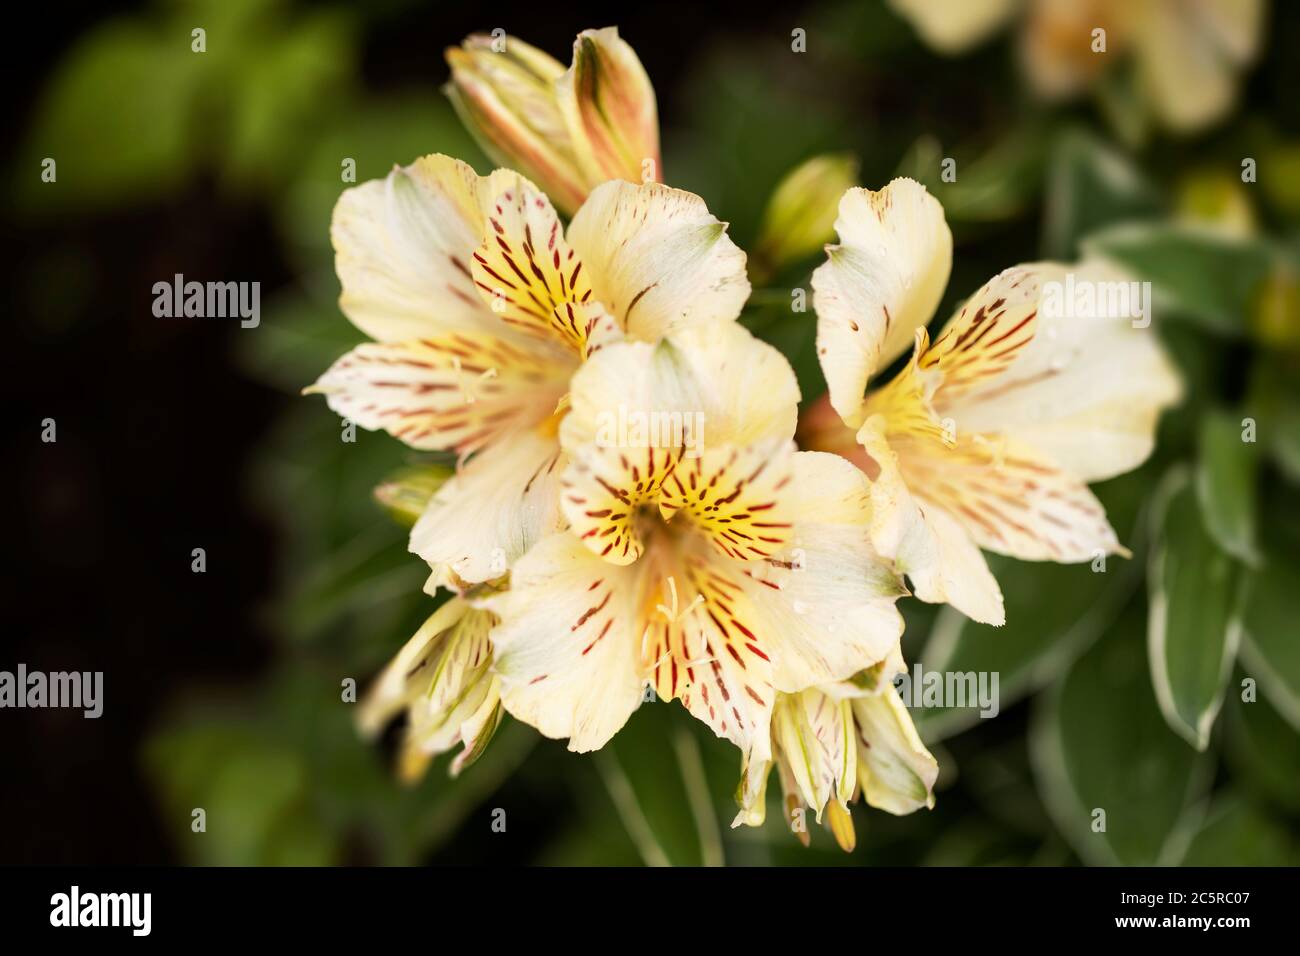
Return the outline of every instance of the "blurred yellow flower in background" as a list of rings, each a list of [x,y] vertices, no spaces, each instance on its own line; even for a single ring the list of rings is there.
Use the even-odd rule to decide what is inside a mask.
[[[1022,62],[1036,91],[1047,99],[1073,96],[1089,88],[1120,59],[1131,56],[1142,95],[1161,124],[1175,132],[1193,132],[1224,118],[1236,98],[1239,74],[1257,57],[1266,9],[1265,0],[890,0],[892,7],[913,24],[926,43],[944,54],[958,54],[978,44],[1015,16],[1022,19],[1019,39]]]

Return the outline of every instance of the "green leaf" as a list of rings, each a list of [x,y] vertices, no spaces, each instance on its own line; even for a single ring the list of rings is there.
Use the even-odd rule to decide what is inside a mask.
[[[1228,236],[1201,226],[1162,224],[1124,224],[1089,236],[1083,245],[1085,255],[1103,257],[1130,271],[1140,280],[1151,282],[1155,307],[1172,317],[1188,319],[1217,334],[1240,337],[1248,332],[1248,316],[1273,267],[1273,250],[1264,240]]]
[[[406,550],[406,537],[399,526],[381,518],[341,548],[320,556],[317,565],[299,577],[283,598],[277,615],[282,633],[297,641],[317,640],[328,627],[350,617],[361,619],[367,632],[372,635],[397,624],[407,607],[427,601],[421,589],[429,574],[428,566]]]
[[[1211,728],[1218,714],[1240,640],[1244,578],[1239,566],[1216,545],[1204,526],[1193,489],[1185,471],[1177,468],[1162,483],[1153,512],[1153,547],[1148,577],[1149,599],[1148,647],[1153,686],[1162,711],[1170,726],[1200,751],[1208,746]]]
[[[1300,372],[1293,361],[1289,364],[1281,357],[1262,357],[1255,362],[1251,374],[1248,407],[1257,424],[1257,437],[1279,470],[1294,484],[1300,484],[1300,383]]]
[[[335,861],[339,848],[318,819],[302,810],[308,795],[308,771],[303,755],[267,736],[251,720],[227,718],[186,723],[172,727],[151,740],[146,749],[146,763],[163,795],[165,827],[174,834],[181,852],[188,858],[207,865],[272,865],[291,863],[322,866]],[[203,809],[205,830],[197,833],[193,829],[193,810]]]
[[[801,96],[773,74],[767,64],[734,47],[717,46],[710,57],[698,61],[684,81],[686,89],[709,90],[709,95],[688,97],[680,135],[666,139],[664,166],[673,185],[707,197],[710,211],[729,223],[728,234],[744,248],[752,248],[762,216],[764,200],[787,171],[814,154],[845,149],[844,129],[850,127],[842,104],[833,98]]]
[[[1031,756],[1040,794],[1057,827],[1085,861],[1097,865],[1164,865],[1176,863],[1185,850],[1190,827],[1200,821],[1197,806],[1209,781],[1210,763],[1169,730],[1152,693],[1142,654],[1143,620],[1139,609],[1133,608],[1071,668],[1063,680],[1040,698],[1031,719],[1030,738]]]
[[[1193,838],[1182,865],[1187,866],[1294,866],[1298,860],[1296,842],[1283,824],[1236,793],[1231,792],[1216,798],[1204,822]]]
[[[1121,222],[1152,217],[1161,211],[1162,201],[1159,193],[1127,157],[1091,134],[1079,129],[1069,129],[1059,136],[1050,155],[1044,222],[1044,250],[1047,258],[1065,260],[1077,259],[1081,239],[1100,228]]]
[[[344,847],[390,865],[410,865],[457,834],[467,818],[510,779],[537,744],[537,732],[519,722],[507,721],[472,769],[452,780],[446,773],[450,755],[440,757],[415,787],[399,783],[376,745],[362,739],[353,723],[354,706],[340,700],[340,665],[321,668],[299,659],[293,666],[271,676],[254,698],[241,700],[236,707],[208,707],[175,713],[145,745],[144,764],[162,799],[165,827],[173,834],[181,854],[197,863],[221,865],[320,865],[339,862]],[[192,807],[207,810],[207,833],[190,832]]]
[[[1300,597],[1300,562],[1294,556],[1270,553],[1263,568],[1254,574],[1244,614],[1244,633],[1241,651],[1242,660],[1250,675],[1255,676],[1278,711],[1296,730],[1300,732],[1300,643],[1297,622],[1297,601]]]
[[[1034,786],[1027,745],[1023,734],[1018,734],[1003,743],[975,742],[968,738],[962,742],[972,744],[970,753],[960,754],[954,759],[960,763],[960,782],[964,791],[969,792],[988,816],[1010,830],[1037,840],[1055,832]]]
[[[1242,692],[1231,696],[1227,719],[1227,744],[1223,751],[1237,783],[1262,800],[1292,814],[1300,813],[1300,734],[1279,715],[1266,696],[1260,696],[1257,687],[1243,680]]]
[[[940,201],[949,222],[999,222],[1016,216],[1031,199],[1041,180],[1045,159],[1046,131],[1038,126],[1018,126],[996,141],[978,149],[961,145],[947,153],[935,137],[927,135],[917,139],[899,164],[898,175],[917,179]],[[942,176],[944,160],[950,156],[955,162],[955,179],[946,183]]]
[[[336,103],[348,101],[355,72],[355,27],[348,12],[336,9],[307,14],[292,23],[269,23],[262,29],[252,29],[239,37],[239,56],[222,72],[222,93],[232,100],[228,128],[220,143],[223,176],[234,184],[267,187],[285,179],[295,181],[304,146],[317,140],[320,123]],[[220,39],[229,44],[234,37]]]
[[[11,175],[18,186],[21,206],[40,212],[89,204],[97,206],[120,206],[163,192],[184,180],[197,156],[191,135],[194,118],[190,108],[202,80],[202,55],[191,54],[188,31],[169,35],[167,30],[127,20],[111,20],[73,46],[61,62],[52,81],[34,111],[35,122],[25,138],[20,169]],[[41,164],[46,157],[57,162],[57,181],[49,183],[41,181]]]
[[[982,818],[972,815],[943,831],[929,849],[921,862],[922,866],[955,867],[1014,866],[1022,867],[1032,864],[1033,848],[1028,842]]]
[[[537,856],[531,863],[545,867],[635,867],[643,864],[643,860],[628,836],[623,824],[616,811],[601,794],[600,802],[585,806]]]
[[[1142,95],[1135,65],[1128,61],[1121,61],[1103,71],[1091,86],[1098,107],[1119,139],[1126,145],[1133,148],[1140,148],[1146,144],[1152,132],[1153,118],[1148,98]]]
[[[1254,566],[1259,560],[1256,529],[1258,456],[1257,443],[1244,441],[1240,416],[1216,409],[1202,418],[1200,433],[1200,456],[1196,473],[1196,492],[1206,530],[1221,549],[1244,563]]]
[[[1007,623],[1001,627],[977,624],[949,607],[943,607],[919,661],[924,671],[995,672],[999,675],[998,697],[1002,709],[1053,680],[1073,659],[1105,631],[1131,596],[1141,577],[1141,555],[1133,561],[1109,556],[1104,573],[1094,571],[1090,564],[1064,565],[1046,562],[1022,562],[989,554],[988,562],[1003,592]],[[1140,528],[1137,516],[1151,480],[1143,470],[1105,483],[1095,489],[1107,509],[1109,521],[1120,530]],[[938,741],[979,723],[979,708],[966,708],[924,708],[912,712],[926,741]],[[1133,550],[1140,553],[1143,543],[1137,531],[1126,536]]]
[[[74,46],[61,63],[37,110],[23,149],[18,181],[20,204],[37,212],[80,204],[109,208],[163,195],[185,183],[200,166],[213,169],[224,182],[242,186],[270,187],[292,177],[308,143],[316,141],[323,116],[350,95],[355,70],[355,29],[351,11],[333,9],[295,15],[279,0],[204,0],[108,21]],[[41,160],[47,157],[58,161],[57,183],[40,180]],[[193,51],[191,31],[200,24],[205,31],[205,51]]]

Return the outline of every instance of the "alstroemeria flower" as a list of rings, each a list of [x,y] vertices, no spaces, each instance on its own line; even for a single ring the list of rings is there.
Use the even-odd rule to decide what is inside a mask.
[[[479,757],[501,721],[499,681],[490,671],[492,651],[489,635],[495,620],[487,611],[472,609],[461,598],[452,598],[428,619],[385,669],[360,707],[357,721],[364,734],[376,736],[393,716],[404,710],[408,716],[399,759],[399,775],[410,783],[422,776],[431,758],[463,743],[464,747],[450,765],[453,777]]]
[[[510,713],[577,751],[598,749],[615,734],[639,704],[648,682],[663,700],[679,698],[689,711],[760,763],[770,757],[769,722],[776,695],[846,678],[886,657],[904,626],[894,604],[903,589],[891,566],[874,552],[863,529],[870,516],[869,486],[861,472],[839,456],[794,451],[798,388],[787,360],[735,323],[714,323],[670,335],[661,344],[614,343],[599,351],[573,377],[570,410],[559,431],[570,462],[563,475],[561,501],[571,529],[541,540],[514,566],[509,590],[485,602],[502,619],[493,636],[504,705]],[[608,427],[613,419],[659,430],[628,431],[626,442]]]
[[[862,795],[870,806],[903,816],[923,807],[934,807],[933,790],[939,766],[920,740],[909,713],[892,684],[893,677],[906,669],[897,647],[886,659],[844,682],[778,696],[772,718],[773,760],[747,763],[736,795],[741,808],[732,825],[762,826],[766,815],[766,785],[773,762],[782,786],[785,822],[806,847],[809,842],[806,811],[811,808],[818,823],[826,812],[833,835],[844,851],[852,851],[856,838],[848,805]]]
[[[1086,89],[1115,60],[1131,54],[1141,91],[1159,120],[1172,130],[1191,131],[1207,126],[1228,112],[1236,96],[1239,72],[1256,57],[1264,20],[1265,0],[890,0],[895,10],[910,21],[928,44],[944,53],[958,53],[975,45],[1022,11],[1025,22],[1020,36],[1022,58],[1033,86],[1044,97],[1067,97]],[[1093,52],[1093,30],[1106,30],[1106,52]]]
[[[411,549],[432,565],[431,585],[456,588],[497,578],[536,541],[560,527],[559,474],[564,469],[557,433],[572,375],[604,342],[628,338],[654,342],[667,332],[705,322],[735,320],[749,293],[744,256],[697,196],[657,184],[607,183],[595,189],[564,232],[547,197],[521,175],[502,169],[482,178],[464,163],[436,154],[344,192],[336,207],[332,227],[343,312],[376,342],[360,345],[336,362],[309,391],[324,392],[332,409],[366,429],[383,429],[416,449],[452,450],[468,461],[438,490],[412,530]]]
[[[975,620],[999,625],[1005,620],[1001,595],[979,548],[1027,560],[1078,562],[1124,551],[1088,485],[1133,469],[1149,456],[1159,411],[1179,396],[1179,383],[1151,328],[1136,328],[1130,315],[1096,318],[1040,308],[1044,292],[1118,278],[1100,267],[1038,263],[1008,268],[972,295],[931,344],[925,328],[943,295],[951,265],[952,240],[940,204],[913,180],[896,179],[878,193],[855,188],[843,196],[836,228],[841,240],[813,275],[819,358],[828,384],[830,408],[814,409],[802,424],[804,445],[845,453],[869,473],[877,503],[870,535],[881,553],[896,556],[921,600],[949,603]],[[867,394],[868,379],[906,351],[913,344],[912,360],[890,383]]]
[[[540,185],[562,211],[573,215],[592,189],[611,178],[635,182],[662,181],[656,101],[652,85],[632,47],[620,38],[616,27],[581,32],[575,41],[571,68],[513,36],[470,35],[460,48],[449,48],[445,54],[453,76],[445,89],[468,129],[495,163],[521,171]]]

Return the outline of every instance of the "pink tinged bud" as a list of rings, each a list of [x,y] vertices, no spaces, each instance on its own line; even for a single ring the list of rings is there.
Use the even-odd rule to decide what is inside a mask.
[[[662,181],[656,99],[650,80],[631,46],[619,38],[616,28],[583,31],[575,40],[573,64],[557,85],[559,101],[568,126],[576,158],[590,188],[608,179],[623,179],[631,182]]]
[[[520,171],[546,192],[556,205],[571,215],[585,199],[588,188],[574,158],[565,120],[556,99],[556,85],[564,74],[563,66],[547,54],[510,36],[499,40],[483,35],[472,35],[458,48],[449,48],[445,55],[453,76],[444,89],[467,128],[494,163]]]
[[[652,86],[632,48],[618,37],[617,28],[584,31],[575,41],[573,65],[567,70],[551,56],[513,37],[472,35],[458,48],[449,48],[445,54],[453,76],[445,89],[465,125],[494,162],[520,172],[537,184],[565,214],[573,215],[593,188],[613,178],[635,182],[662,181],[656,104]]]

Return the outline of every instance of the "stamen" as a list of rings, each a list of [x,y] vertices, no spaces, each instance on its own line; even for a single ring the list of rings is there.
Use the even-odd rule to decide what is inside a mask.
[[[675,623],[689,616],[695,608],[705,603],[702,595],[697,593],[691,603],[684,609],[679,612],[678,607],[678,595],[674,576],[670,576],[666,579],[671,593],[671,608],[661,604],[657,604],[657,610],[664,614],[669,623]]]
[[[456,383],[465,404],[472,404],[476,402],[478,397],[475,393],[476,386],[486,380],[496,378],[499,371],[494,367],[488,368],[483,372],[472,382],[466,382],[459,357],[453,355],[451,359],[456,379]]]

